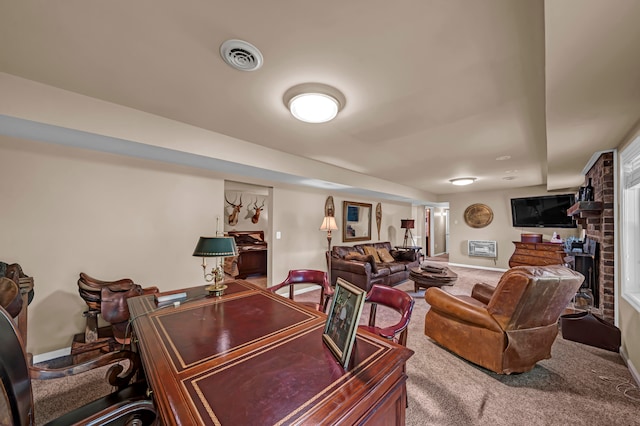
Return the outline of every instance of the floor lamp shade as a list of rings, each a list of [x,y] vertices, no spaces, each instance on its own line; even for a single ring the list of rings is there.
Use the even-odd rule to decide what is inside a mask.
[[[413,243],[413,237],[410,229],[414,229],[415,225],[415,220],[411,219],[402,219],[401,222],[401,228],[406,230],[405,231],[404,239],[403,243],[403,247],[408,247],[408,243],[410,240],[412,245]]]
[[[415,220],[411,219],[402,219],[401,222],[401,228],[404,229],[414,229],[415,225]]]
[[[321,231],[327,231],[336,230],[338,229],[336,221],[334,217],[332,216],[326,216],[324,218],[320,228]]]

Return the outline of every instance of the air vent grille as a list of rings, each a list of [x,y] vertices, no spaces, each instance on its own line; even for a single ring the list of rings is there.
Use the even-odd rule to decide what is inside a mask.
[[[243,71],[253,71],[259,69],[262,65],[263,61],[263,57],[260,51],[256,47],[245,41],[233,39],[235,40],[226,40],[220,47],[220,53],[225,62],[233,68]]]

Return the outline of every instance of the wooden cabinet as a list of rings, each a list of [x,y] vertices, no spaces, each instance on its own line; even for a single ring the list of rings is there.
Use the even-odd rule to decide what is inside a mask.
[[[509,261],[509,267],[524,265],[535,266],[539,266],[559,264],[564,264],[565,253],[563,244],[543,242],[539,243],[527,243],[513,241],[516,247],[514,252]]]

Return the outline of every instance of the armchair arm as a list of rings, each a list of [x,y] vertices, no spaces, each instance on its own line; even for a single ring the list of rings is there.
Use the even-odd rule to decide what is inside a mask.
[[[451,318],[494,331],[501,332],[503,331],[499,324],[488,312],[486,308],[469,303],[450,294],[437,287],[432,287],[427,289],[425,296],[426,302],[430,305],[432,310],[439,312]]]
[[[495,290],[495,287],[489,285],[485,283],[478,283],[473,286],[471,297],[487,305],[492,297]]]
[[[123,376],[124,367],[119,364],[112,365],[107,372],[106,377],[109,384],[121,388],[125,387],[140,368],[140,359],[138,354],[129,350],[120,350],[105,354],[93,359],[79,364],[75,364],[67,367],[51,369],[32,366],[29,367],[30,375],[32,379],[46,380],[70,376],[86,372],[94,368],[105,366],[121,360],[129,359],[129,365]]]

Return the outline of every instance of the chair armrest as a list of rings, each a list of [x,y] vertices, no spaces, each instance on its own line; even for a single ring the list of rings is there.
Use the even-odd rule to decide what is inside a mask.
[[[121,388],[127,385],[138,371],[140,367],[140,359],[138,354],[129,350],[122,350],[110,352],[85,362],[62,368],[53,369],[31,366],[29,367],[30,373],[30,377],[33,379],[45,380],[71,376],[86,372],[92,369],[108,365],[122,360],[129,359],[129,364],[128,369],[122,374],[124,367],[119,364],[115,364],[107,371],[106,378],[109,384]]]
[[[430,287],[425,293],[425,300],[430,305],[430,309],[443,314],[450,318],[465,322],[501,333],[502,329],[495,319],[489,314],[486,308],[471,304],[452,295],[436,287]]]
[[[495,287],[489,285],[485,283],[478,283],[473,286],[471,297],[487,305],[492,297],[495,290]]]

